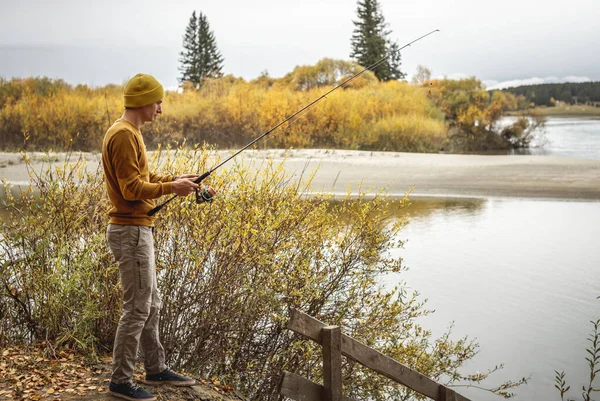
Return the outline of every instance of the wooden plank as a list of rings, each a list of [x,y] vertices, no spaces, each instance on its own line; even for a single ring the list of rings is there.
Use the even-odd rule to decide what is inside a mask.
[[[286,327],[286,328],[302,335],[320,344],[321,344],[321,331],[323,327],[327,326],[327,325],[312,317],[296,309],[292,308],[290,311],[291,315]]]
[[[447,391],[448,389],[444,386],[439,386],[439,388],[438,397],[434,400],[437,401],[448,401],[447,398]]]
[[[437,397],[436,401],[457,401],[468,400],[458,394],[453,390],[446,387],[442,385],[440,385],[438,399]]]
[[[438,398],[440,385],[428,377],[417,372],[346,335],[342,333],[341,338],[342,342],[341,347],[342,354],[369,368],[434,400]],[[287,325],[287,328],[305,336],[321,345],[321,331],[326,324],[302,312],[295,309],[291,309],[291,318]],[[459,399],[469,401],[465,397]]]
[[[279,385],[279,394],[297,401],[322,401],[325,389],[324,387],[296,374],[285,371],[283,371],[283,375]],[[346,396],[342,396],[342,401],[354,401],[354,400]]]
[[[470,401],[469,399],[456,392],[453,389],[452,391],[454,398],[455,396],[454,400],[457,401]]]
[[[435,399],[435,401],[446,401],[446,398],[444,389],[443,389],[441,385],[439,389],[438,395]]]
[[[469,401],[471,400],[467,398],[458,393],[455,393],[457,398],[457,401]]]
[[[322,329],[321,339],[323,350],[323,367],[324,389],[325,401],[342,401],[342,374],[341,369],[342,365],[341,342],[341,330],[339,326],[327,326]]]
[[[324,387],[317,384],[296,374],[285,371],[284,370],[282,379],[279,386],[279,394],[297,401],[322,401]]]
[[[405,366],[391,358],[359,342],[348,336],[342,335],[342,353],[348,357],[369,368],[430,398],[435,399],[438,395],[438,384],[430,378],[415,371]]]

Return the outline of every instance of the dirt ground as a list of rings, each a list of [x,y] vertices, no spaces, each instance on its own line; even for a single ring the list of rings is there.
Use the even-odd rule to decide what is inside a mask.
[[[118,400],[108,392],[111,370],[111,355],[102,356],[93,362],[86,360],[80,355],[65,350],[53,353],[41,347],[10,347],[0,351],[0,400],[42,400],[61,401]],[[143,367],[139,364],[134,377],[138,383],[153,393],[159,401],[245,401],[243,396],[217,378],[204,378],[194,377],[198,383],[191,387],[157,386],[143,386]]]

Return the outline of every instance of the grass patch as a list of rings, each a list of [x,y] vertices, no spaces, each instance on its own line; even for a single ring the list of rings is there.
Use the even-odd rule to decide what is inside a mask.
[[[553,107],[540,106],[533,109],[534,112],[538,112],[546,116],[561,117],[583,117],[596,116],[600,117],[600,107],[598,107],[587,105],[561,105]],[[508,115],[520,115],[520,112],[509,112]]]

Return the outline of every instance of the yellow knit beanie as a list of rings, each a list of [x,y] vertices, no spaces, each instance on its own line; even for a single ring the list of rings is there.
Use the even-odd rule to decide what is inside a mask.
[[[145,106],[160,101],[164,96],[164,88],[153,76],[146,74],[139,73],[137,74],[127,82],[124,92],[124,106],[130,108],[136,108]]]

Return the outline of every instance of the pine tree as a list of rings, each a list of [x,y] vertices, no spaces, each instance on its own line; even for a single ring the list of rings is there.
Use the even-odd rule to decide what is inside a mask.
[[[203,81],[207,78],[217,78],[222,76],[223,58],[217,48],[214,34],[211,30],[206,16],[201,11],[197,17],[195,10],[192,14],[184,35],[183,46],[184,50],[180,53],[181,73],[180,82],[190,82],[197,87],[201,86]]]
[[[199,82],[199,77],[197,67],[199,63],[197,51],[198,47],[198,32],[196,11],[194,11],[190,19],[184,35],[183,46],[183,50],[180,54],[181,58],[179,59],[181,66],[179,69],[182,73],[179,79],[180,83],[187,82]]]
[[[387,25],[380,9],[380,6],[377,0],[359,0],[357,11],[358,21],[353,21],[355,28],[351,40],[352,51],[350,55],[355,60],[364,67],[368,66],[387,56],[387,61],[376,67],[373,72],[380,81],[385,81],[393,79],[403,79],[406,75],[400,71],[401,59],[399,46],[388,38],[391,32],[387,30]]]
[[[388,53],[388,65],[389,79],[398,80],[404,80],[407,75],[400,70],[401,60],[400,47],[396,42],[388,41],[388,47],[387,45]]]

